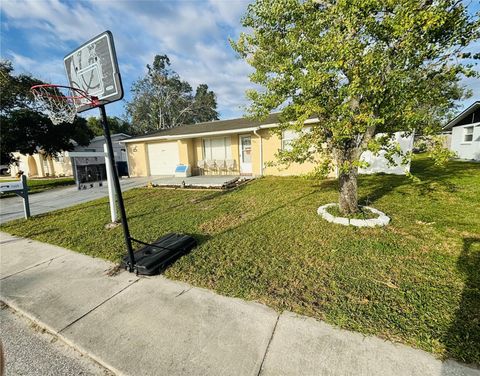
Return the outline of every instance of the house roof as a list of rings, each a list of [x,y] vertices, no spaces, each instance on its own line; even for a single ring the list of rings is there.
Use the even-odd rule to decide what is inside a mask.
[[[279,120],[279,113],[272,113],[265,119],[261,121],[253,120],[246,118],[240,118],[225,120],[220,120],[180,126],[145,135],[143,135],[134,137],[121,141],[125,143],[141,141],[169,139],[176,139],[196,137],[201,137],[207,135],[212,135],[231,134],[243,132],[248,132],[264,128],[269,128],[278,126]],[[310,119],[315,121],[315,118]]]
[[[115,133],[117,134],[112,134],[111,137],[112,139],[123,138],[129,138],[130,136],[130,135],[123,133]],[[104,140],[105,138],[104,134],[93,138],[90,142],[101,140]]]
[[[475,111],[480,110],[480,101],[476,101],[471,105],[446,124],[443,128],[444,131],[447,131],[458,125],[460,125],[459,123],[468,116],[475,112]]]

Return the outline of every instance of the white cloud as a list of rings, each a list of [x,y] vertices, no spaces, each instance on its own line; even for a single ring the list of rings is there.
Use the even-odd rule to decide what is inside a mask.
[[[9,36],[21,32],[26,40],[22,45],[2,36],[2,42],[6,57],[12,59],[16,68],[34,75],[43,80],[61,84],[66,82],[62,57],[84,42],[108,28],[113,32],[127,99],[131,83],[145,74],[145,66],[153,61],[155,54],[167,54],[170,58],[174,69],[194,87],[205,82],[217,95],[218,107],[223,117],[241,116],[244,111],[239,108],[246,105],[245,90],[254,86],[249,82],[248,75],[253,70],[243,60],[239,60],[229,45],[228,38],[237,38],[242,29],[240,21],[248,6],[249,0],[167,1],[140,0],[136,1],[113,0],[66,2],[58,0],[13,1],[3,0],[0,4],[2,15],[2,32]],[[474,97],[466,101],[465,105],[480,97],[480,82],[476,79],[468,79],[463,82],[474,91]],[[118,103],[111,108],[119,112],[122,106]],[[474,52],[480,48],[480,42],[472,47]]]
[[[49,83],[66,84],[66,80],[64,72],[57,69],[57,65],[63,67],[63,59],[54,59],[50,61],[39,62],[34,59],[9,50],[6,55],[13,63],[14,69],[23,73],[31,74],[35,77],[45,82]]]
[[[240,24],[241,18],[245,12],[249,2],[248,0],[209,0],[209,3],[214,10],[219,16],[223,22],[227,23],[233,27],[238,27]]]
[[[106,29],[113,32],[126,92],[130,90],[130,84],[145,73],[145,65],[152,62],[155,54],[167,54],[171,59],[173,68],[194,87],[205,82],[216,93],[220,112],[231,116],[243,114],[238,108],[245,104],[244,90],[250,85],[247,75],[251,71],[246,63],[237,59],[228,43],[228,36],[236,37],[240,29],[239,20],[247,7],[248,1],[224,1],[220,0],[179,2],[173,1],[127,1],[63,2],[58,0],[16,1],[5,0],[0,6],[7,19],[4,30],[8,27],[28,33],[28,44],[22,46],[14,45],[8,46],[8,56],[14,61],[15,67],[48,81],[64,83],[63,56],[80,44]]]

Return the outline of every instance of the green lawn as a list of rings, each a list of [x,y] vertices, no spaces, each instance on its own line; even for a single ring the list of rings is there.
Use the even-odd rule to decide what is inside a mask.
[[[65,177],[67,178],[42,179],[27,179],[27,183],[29,188],[29,194],[33,194],[56,188],[63,186],[66,186],[75,184],[75,180],[72,178]],[[0,198],[12,197],[16,194],[6,194],[0,195]],[[18,181],[20,179],[2,179],[0,182]]]
[[[414,162],[412,170],[423,182],[414,184],[406,177],[381,175],[360,177],[360,202],[376,207],[392,217],[391,224],[385,228],[355,228],[327,223],[316,214],[317,206],[337,200],[336,181],[328,180],[320,182],[303,178],[263,178],[229,192],[171,190],[155,188],[130,190],[125,195],[132,236],[148,242],[170,231],[189,233],[197,238],[200,245],[188,255],[179,260],[165,272],[167,277],[215,290],[221,294],[259,301],[279,310],[288,310],[318,318],[345,328],[379,336],[418,347],[441,356],[449,356],[468,362],[480,362],[480,164],[453,162],[442,170],[421,157]],[[102,199],[25,221],[19,220],[1,227],[3,231],[52,243],[94,256],[118,261],[124,250],[121,226],[107,231],[103,225],[109,221],[108,200]]]

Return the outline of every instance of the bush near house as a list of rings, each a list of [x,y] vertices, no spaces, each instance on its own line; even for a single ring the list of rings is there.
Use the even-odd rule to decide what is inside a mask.
[[[189,254],[180,259],[164,273],[167,277],[214,290],[222,294],[265,303],[278,310],[289,310],[314,317],[342,327],[412,345],[442,356],[454,357],[462,361],[480,363],[480,215],[480,195],[480,169],[478,164],[453,162],[442,170],[421,156],[413,162],[412,172],[423,181],[414,184],[405,176],[361,176],[360,203],[374,206],[392,217],[391,225],[385,228],[354,228],[327,223],[316,214],[317,206],[337,200],[336,181],[328,180],[321,182],[304,178],[263,178],[229,192],[150,189],[135,189],[124,194],[132,235],[147,242],[171,231],[193,234],[201,244]],[[20,220],[2,226],[1,230],[55,244],[97,257],[118,261],[124,250],[121,228],[106,230],[103,225],[109,221],[108,201],[102,199],[24,221]]]

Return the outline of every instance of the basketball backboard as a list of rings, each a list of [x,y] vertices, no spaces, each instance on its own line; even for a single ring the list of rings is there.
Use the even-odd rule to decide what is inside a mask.
[[[69,54],[64,59],[64,64],[69,82],[69,86],[82,90],[89,95],[98,98],[98,104],[105,104],[120,100],[122,99],[124,94],[116,55],[112,33],[109,31],[105,31],[84,44]],[[87,100],[79,100],[74,102],[78,113],[92,108],[92,104]]]

